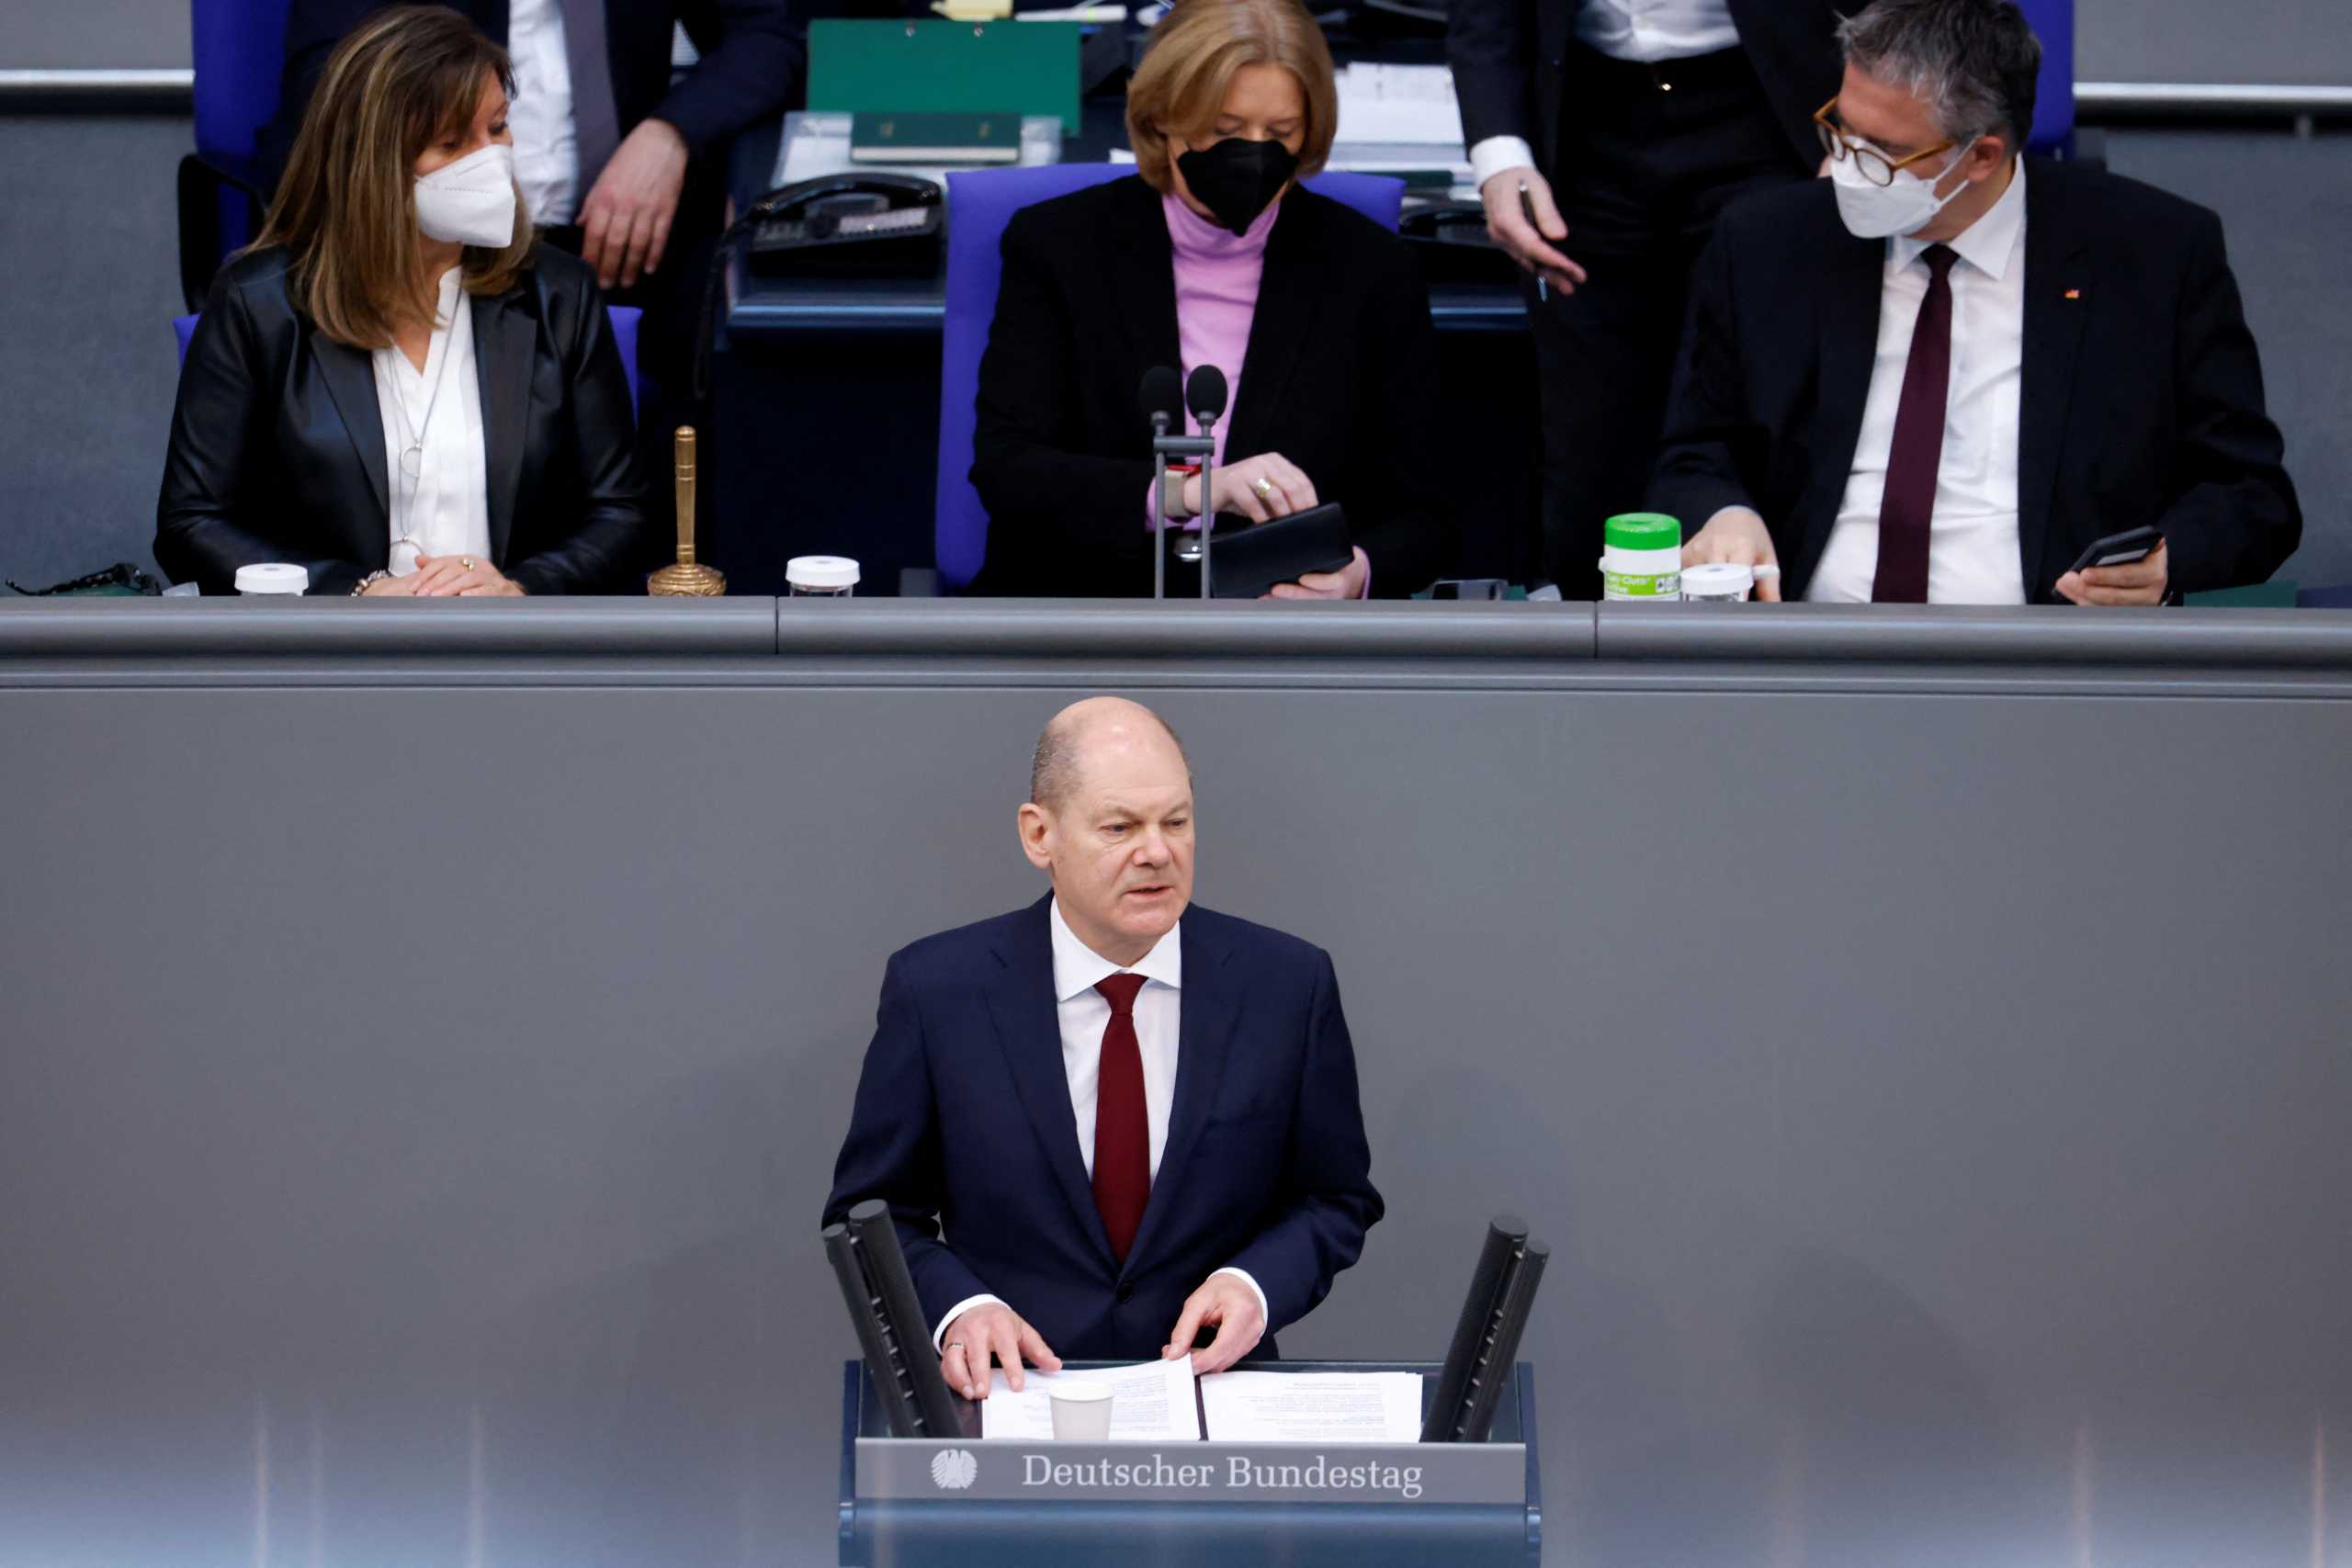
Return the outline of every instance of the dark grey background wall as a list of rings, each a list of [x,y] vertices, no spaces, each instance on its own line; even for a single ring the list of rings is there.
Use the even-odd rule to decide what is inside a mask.
[[[1863,668],[1737,693],[1736,667],[1528,670],[1532,689],[1345,690],[1274,661],[1237,662],[1223,687],[1144,667],[1200,770],[1203,901],[1308,935],[1337,957],[1389,1218],[1359,1267],[1284,1344],[1303,1356],[1437,1354],[1484,1215],[1521,1206],[1559,1249],[1527,1352],[1542,1368],[1550,1561],[1605,1568],[2338,1562],[2351,1518],[2352,1358],[2344,1353],[2352,971],[2343,964],[2352,714],[2342,682],[2177,696],[2057,673],[1999,691]],[[1036,896],[1010,831],[1031,732],[1071,691],[1042,671],[978,686],[788,684],[487,688],[213,687],[124,673],[98,691],[0,690],[0,792],[11,827],[0,940],[0,1562],[769,1564],[830,1562],[837,1359],[853,1345],[812,1235],[886,953],[902,942]]]
[[[2333,85],[2352,82],[2352,39],[2336,0],[2253,0],[2223,10],[2202,0],[2078,0],[2080,75],[2086,80],[2235,82]],[[0,67],[184,67],[189,62],[187,8],[183,0],[96,0],[73,5],[64,0],[28,0],[0,13]]]
[[[154,502],[175,376],[168,319],[177,311],[173,173],[189,138],[185,119],[0,118],[5,217],[0,217],[0,276],[11,279],[8,353],[0,356],[0,398],[20,416],[0,423],[0,573],[26,582],[51,582],[122,558],[149,563]],[[2310,584],[2352,582],[2352,531],[2346,531],[2343,499],[2352,492],[2352,308],[2342,282],[2342,258],[2352,254],[2352,186],[2344,176],[2352,131],[2328,131],[2303,141],[2282,130],[2120,130],[2109,138],[2112,166],[2216,208],[2225,218],[2249,318],[2263,350],[2273,412],[2284,430],[2309,516],[2304,549],[2284,573]]]

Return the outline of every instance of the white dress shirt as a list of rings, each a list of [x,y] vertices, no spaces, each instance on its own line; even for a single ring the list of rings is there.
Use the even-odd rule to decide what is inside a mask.
[[[1645,63],[1702,56],[1737,47],[1740,39],[1726,0],[1582,0],[1576,17],[1575,31],[1580,44],[1614,59]],[[1483,140],[1469,150],[1475,184],[1481,186],[1497,173],[1536,164],[1530,144],[1518,136],[1497,136]]]
[[[2018,459],[2024,312],[2026,174],[2018,160],[2007,188],[1990,209],[1948,245],[1960,258],[1950,273],[1952,300],[1951,378],[1928,547],[1928,602],[1948,604],[2018,604],[2026,602],[2018,538]],[[1805,597],[1814,602],[1869,602],[1877,569],[1879,519],[1911,341],[1932,274],[1922,257],[1929,243],[1899,236],[1887,242],[1875,361],[1851,473],[1837,520]]]
[[[378,348],[371,356],[386,451],[390,549],[388,569],[398,577],[414,572],[418,556],[472,555],[488,559],[491,550],[487,500],[486,454],[472,333],[470,298],[462,288],[462,268],[451,267],[439,279],[437,319],[422,372],[396,344]],[[421,461],[404,464],[402,456],[422,437]]]
[[[565,28],[559,0],[511,0],[508,45],[514,70],[515,91],[508,117],[514,137],[515,175],[532,222],[545,227],[574,223],[578,214],[580,171]]]
[[[1092,1178],[1102,1041],[1112,1016],[1112,1003],[1094,987],[1110,976],[1131,972],[1146,977],[1132,1008],[1144,1080],[1150,1172],[1156,1183],[1169,1129],[1178,1065],[1182,979],[1181,919],[1137,964],[1123,968],[1089,949],[1068,926],[1056,897],[1048,908],[1058,1028],[1081,1163]],[[935,1347],[944,1345],[947,1326],[972,1306],[1001,1300],[989,1293],[961,1300],[944,1314],[933,1338]],[[1235,1274],[1251,1288],[1264,1319],[1268,1302],[1248,1271],[1227,1267],[1213,1272]]]

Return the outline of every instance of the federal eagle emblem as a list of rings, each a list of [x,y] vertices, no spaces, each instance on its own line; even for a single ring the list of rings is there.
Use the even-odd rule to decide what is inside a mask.
[[[932,1460],[930,1468],[931,1475],[936,1486],[944,1490],[959,1491],[967,1489],[973,1484],[977,1475],[977,1460],[970,1451],[958,1449],[940,1450]]]

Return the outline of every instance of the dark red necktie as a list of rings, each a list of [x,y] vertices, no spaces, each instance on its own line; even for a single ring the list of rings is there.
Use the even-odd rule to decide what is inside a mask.
[[[1139,1043],[1133,1018],[1133,1005],[1146,977],[1134,974],[1116,974],[1102,980],[1094,987],[1111,1002],[1112,1013],[1102,1036],[1098,1076],[1092,1185],[1095,1199],[1116,1260],[1125,1264],[1141,1222],[1150,1190],[1148,1123]]]
[[[1932,277],[1915,326],[1899,400],[1883,493],[1872,598],[1873,602],[1925,604],[1928,599],[1929,536],[1946,427],[1951,355],[1952,297],[1949,276],[1958,255],[1948,247],[1938,243],[1922,253]]]

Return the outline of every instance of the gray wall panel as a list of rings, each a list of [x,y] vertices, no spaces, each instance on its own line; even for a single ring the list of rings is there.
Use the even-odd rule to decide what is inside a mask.
[[[1553,1561],[1594,1564],[2078,1562],[2305,1562],[2312,1552],[2314,1424],[2352,1421],[2352,1359],[2342,1352],[2352,978],[2340,961],[2352,842],[2330,827],[2352,773],[2352,704],[2311,696],[2101,699],[2061,671],[2014,695],[1720,691],[1721,666],[1588,666],[1579,690],[1163,690],[1153,698],[1187,737],[1204,785],[1203,901],[1310,936],[1339,962],[1389,1218],[1326,1306],[1284,1338],[1294,1355],[1438,1355],[1485,1212],[1522,1207],[1558,1250],[1529,1350],[1542,1370]],[[254,1562],[257,1490],[283,1561],[540,1562],[830,1562],[835,1363],[852,1346],[812,1232],[888,951],[1034,896],[1010,828],[1035,726],[1076,686],[673,689],[536,689],[521,670],[505,689],[0,691],[0,791],[15,830],[0,912],[0,1562]],[[1679,690],[1608,689],[1613,670]],[[2330,1551],[2352,1511],[2339,1474]]]

